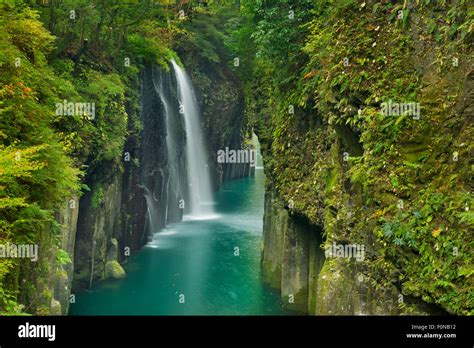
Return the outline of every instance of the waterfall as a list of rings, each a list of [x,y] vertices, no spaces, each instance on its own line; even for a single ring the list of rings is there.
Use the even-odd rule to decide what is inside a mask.
[[[168,165],[170,173],[170,177],[174,179],[178,178],[178,171],[177,167],[178,159],[176,153],[177,146],[174,134],[174,131],[171,124],[172,118],[177,116],[173,114],[171,104],[168,96],[163,85],[163,78],[161,77],[157,80],[155,77],[155,68],[152,71],[153,76],[152,78],[154,87],[156,92],[159,96],[164,108],[165,123],[166,129],[166,144],[168,160]]]
[[[178,116],[173,108],[172,97],[170,90],[171,86],[170,75],[168,74],[163,75],[161,71],[155,73],[155,69],[152,69],[152,80],[155,91],[159,96],[163,106],[165,127],[166,127],[166,142],[168,175],[166,187],[166,199],[167,203],[165,209],[165,219],[166,223],[173,222],[177,222],[168,216],[170,205],[171,204],[177,205],[177,200],[181,197],[180,189],[179,162],[179,157],[177,153],[178,148],[176,131],[174,126],[173,118],[179,117]],[[165,87],[164,83],[164,79],[167,78],[167,83]]]
[[[257,136],[253,131],[252,133],[252,142],[256,151],[256,157],[255,170],[262,170],[264,169],[263,164],[263,157],[261,153],[261,146],[259,140]]]
[[[200,120],[200,116],[197,101],[190,81],[185,71],[179,67],[173,59],[172,64],[175,74],[177,82],[179,105],[180,114],[184,114],[186,138],[186,151],[188,186],[189,184],[190,210],[191,216],[197,218],[205,218],[213,213],[212,201],[213,201],[209,171],[207,164],[207,159]]]
[[[168,72],[148,65],[141,72],[141,117],[143,125],[142,136],[142,153],[140,159],[140,187],[143,192],[147,206],[145,226],[145,234],[150,235],[159,231],[169,223],[180,222],[184,211],[180,207],[179,202],[182,198],[182,168],[180,158],[180,122],[175,94],[175,86],[172,82],[172,75]]]
[[[156,227],[159,226],[159,221],[158,208],[157,201],[153,194],[147,187],[143,187],[145,191],[145,197],[147,205],[148,225],[151,233],[155,232]]]
[[[160,216],[161,201],[156,197],[156,190],[159,189],[162,178],[157,174],[161,174],[160,167],[158,163],[158,159],[151,150],[158,145],[153,131],[156,127],[156,119],[152,111],[152,107],[150,102],[152,98],[149,93],[149,90],[146,86],[147,82],[146,75],[143,71],[141,77],[141,90],[140,94],[141,98],[141,115],[142,121],[145,126],[142,138],[144,151],[141,158],[143,165],[140,175],[141,177],[139,186],[143,191],[147,207],[146,213],[147,217],[145,224],[145,234],[150,235],[163,226]]]

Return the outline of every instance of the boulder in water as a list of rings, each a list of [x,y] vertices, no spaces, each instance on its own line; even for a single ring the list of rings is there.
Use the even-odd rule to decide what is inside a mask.
[[[108,261],[105,266],[105,277],[108,278],[116,279],[120,279],[125,277],[125,272],[121,265],[117,262],[119,261],[113,260],[115,261]]]

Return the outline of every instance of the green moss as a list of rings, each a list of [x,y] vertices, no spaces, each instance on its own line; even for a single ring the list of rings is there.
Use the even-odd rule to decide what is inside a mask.
[[[332,168],[327,174],[325,182],[326,184],[326,192],[327,194],[331,193],[334,188],[336,183],[337,183],[337,174],[338,176],[337,170],[336,168]]]
[[[98,185],[93,189],[93,192],[91,200],[91,204],[93,208],[98,208],[104,201],[104,191],[102,186]]]
[[[281,287],[281,265],[279,264],[275,265],[268,261],[263,260],[262,263],[262,270],[263,280],[273,288],[280,289]]]
[[[125,272],[121,265],[116,261],[108,261],[105,266],[105,278],[120,279],[125,277]]]
[[[299,313],[304,314],[308,313],[308,291],[307,286],[296,293],[290,295],[293,295],[293,303],[289,303],[289,295],[284,296],[284,294],[281,299],[282,307],[286,310],[295,313]]]
[[[473,136],[473,127],[466,122],[469,112],[470,67],[467,63],[473,49],[468,45],[472,23],[465,3],[416,3],[408,11],[400,4],[364,3],[365,7],[356,1],[348,1],[336,6],[315,5],[316,10],[307,23],[308,32],[284,52],[291,56],[304,41],[304,47],[294,70],[285,74],[285,69],[275,72],[278,61],[257,60],[258,72],[247,96],[264,152],[269,188],[280,194],[286,202],[294,201],[294,211],[309,218],[312,223],[322,225],[328,241],[362,243],[371,251],[371,257],[364,262],[366,274],[378,284],[390,289],[393,284],[401,284],[406,294],[439,305],[451,313],[472,315],[473,299],[468,293],[473,281],[464,270],[472,266],[472,222],[466,209],[472,210],[468,158],[473,146],[469,141]],[[396,117],[381,115],[381,102],[388,101],[421,102],[420,120],[405,115]],[[338,283],[327,271],[326,266],[320,275],[329,277],[319,285],[323,290],[318,299],[336,290],[329,285]],[[263,30],[270,24],[260,22],[257,15],[256,25],[260,40],[272,32]],[[451,23],[434,20],[447,10]],[[288,105],[294,105],[295,114],[288,114]],[[351,156],[346,163],[342,157],[345,151]],[[454,55],[459,61],[459,67],[452,64]],[[403,21],[396,17],[399,10],[403,13]],[[283,46],[278,46],[273,53],[279,53]],[[410,312],[409,306],[403,306],[402,311]],[[271,52],[272,47],[257,47]]]

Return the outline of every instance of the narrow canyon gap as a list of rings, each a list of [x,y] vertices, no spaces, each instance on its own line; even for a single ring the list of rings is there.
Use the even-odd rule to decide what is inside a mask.
[[[71,305],[70,315],[269,315],[281,315],[286,313],[281,309],[279,293],[264,284],[260,268],[263,219],[264,187],[265,176],[262,169],[257,167],[254,177],[239,179],[225,184],[222,191],[215,194],[215,210],[216,218],[207,220],[186,219],[182,222],[171,224],[160,232],[154,234],[152,241],[128,260],[124,267],[128,276],[121,280],[107,280],[98,284],[91,289],[78,295],[75,304]]]

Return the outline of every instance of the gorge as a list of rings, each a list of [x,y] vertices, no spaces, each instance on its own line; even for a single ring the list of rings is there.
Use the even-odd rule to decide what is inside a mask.
[[[334,2],[299,0],[291,3],[272,1],[200,1],[142,2],[122,5],[93,0],[78,3],[58,2],[43,4],[0,5],[1,150],[0,163],[0,244],[38,246],[38,259],[0,257],[0,315],[24,315],[473,315],[473,306],[471,158],[473,125],[472,16],[465,1],[404,2],[348,0]],[[57,105],[66,110],[66,101],[94,112],[56,112]]]

